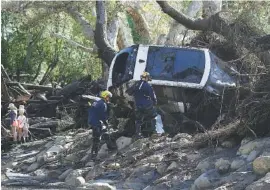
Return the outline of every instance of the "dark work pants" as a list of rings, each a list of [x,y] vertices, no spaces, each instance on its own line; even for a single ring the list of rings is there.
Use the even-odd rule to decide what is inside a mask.
[[[155,133],[156,129],[156,120],[155,118],[157,115],[156,109],[152,106],[148,106],[150,107],[142,108],[137,108],[135,112],[135,116],[136,120],[135,123],[136,131],[136,135],[140,135],[141,134],[146,137],[148,137]]]
[[[92,135],[93,137],[93,141],[91,153],[92,155],[94,154],[96,155],[98,153],[100,144],[101,136],[101,132],[102,126],[100,125],[96,126],[92,126],[92,131],[93,131]]]

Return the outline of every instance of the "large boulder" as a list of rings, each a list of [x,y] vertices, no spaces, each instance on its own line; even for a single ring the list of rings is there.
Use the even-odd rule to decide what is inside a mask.
[[[266,176],[251,184],[247,187],[246,188],[245,190],[269,190],[270,188],[270,173],[267,173]]]
[[[257,158],[253,161],[253,171],[257,174],[261,175],[265,175],[268,172],[270,172],[270,156],[261,156]]]
[[[69,186],[74,187],[83,186],[81,185],[85,184],[85,179],[81,176],[77,177],[75,177],[70,179],[70,180],[66,182]]]
[[[40,167],[40,164],[37,162],[33,163],[27,168],[28,173],[29,172],[32,172],[36,170]]]
[[[86,176],[85,179],[87,181],[94,179],[95,177],[101,175],[105,170],[105,168],[99,165],[96,165],[95,168],[91,169]]]
[[[57,155],[64,149],[62,145],[55,145],[53,146],[46,151],[47,156],[50,157]]]
[[[171,171],[178,168],[178,165],[175,161],[171,163],[167,169],[167,171]]]
[[[212,186],[214,182],[220,179],[220,176],[218,172],[216,171],[218,170],[212,169],[214,170],[210,170],[204,173],[197,178],[194,182],[195,190],[196,188],[199,189],[211,189]]]
[[[193,139],[192,138],[192,136],[186,133],[179,133],[173,137],[172,140],[172,141],[176,141],[182,138],[189,140]]]
[[[166,171],[167,167],[168,167],[166,163],[162,162],[158,164],[156,168],[157,172],[161,175],[163,175]]]
[[[231,166],[230,166],[232,170],[236,170],[240,168],[246,164],[244,160],[240,159],[238,159],[234,160],[231,164]]]
[[[82,172],[83,174],[82,170],[74,170],[70,172],[65,179],[65,183],[70,186],[78,186],[76,185],[80,184],[81,180],[82,179],[77,177],[82,177]]]
[[[268,138],[263,138],[254,140],[252,141],[247,141],[251,139],[245,140],[247,139],[242,140],[241,145],[241,146],[238,150],[237,154],[240,155],[248,155],[254,150],[258,151],[259,152],[264,148],[266,148],[270,146],[270,137],[266,137]]]
[[[251,151],[247,158],[247,161],[250,162],[254,161],[258,155],[259,154],[258,151],[254,150],[252,151]]]
[[[248,155],[254,150],[260,146],[260,143],[256,141],[251,141],[245,144],[240,147],[237,153],[239,155]]]
[[[128,146],[132,143],[132,138],[125,137],[121,137],[117,139],[116,142],[118,150],[120,150]]]
[[[108,154],[108,149],[107,144],[103,144],[98,152],[97,157],[98,158],[103,158],[107,156]]]
[[[201,160],[203,161],[200,161],[196,168],[196,169],[202,171],[200,172],[204,172],[208,170],[211,166],[209,162],[210,161],[205,160]]]
[[[215,164],[215,168],[221,173],[225,173],[228,172],[229,168],[230,170],[230,165],[231,165],[230,161],[226,160],[225,160],[222,158],[221,158],[217,160]]]
[[[61,174],[58,178],[60,180],[65,180],[68,175],[73,171],[73,169],[69,169],[67,170]]]

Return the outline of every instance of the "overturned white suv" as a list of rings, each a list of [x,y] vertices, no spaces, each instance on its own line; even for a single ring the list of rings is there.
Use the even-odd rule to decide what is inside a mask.
[[[233,68],[229,68],[224,62],[207,49],[201,48],[179,47],[172,47],[149,45],[134,45],[118,52],[112,61],[109,72],[107,88],[116,94],[124,97],[132,101],[132,98],[125,92],[134,82],[140,80],[140,76],[144,70],[145,71],[149,72],[152,78],[151,83],[157,95],[159,105],[168,105],[171,103],[190,103],[198,91],[205,90],[210,93],[219,96],[225,87],[235,87],[236,83],[235,80],[231,74],[236,72]],[[169,107],[171,111],[177,111],[186,112],[185,108],[180,106]]]

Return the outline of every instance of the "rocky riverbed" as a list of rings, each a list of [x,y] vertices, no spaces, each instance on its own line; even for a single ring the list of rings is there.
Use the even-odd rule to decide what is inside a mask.
[[[80,130],[60,133],[56,136],[15,146],[9,151],[1,155],[2,161],[1,173],[2,189],[93,189],[97,190],[128,189],[140,190],[189,189],[195,190],[206,189],[227,190],[231,189],[238,190],[257,190],[270,189],[270,137],[255,139],[244,138],[239,145],[236,139],[231,139],[217,146],[209,146],[205,148],[197,149],[191,147],[185,148],[178,148],[182,145],[192,142],[192,136],[184,133],[181,133],[172,138],[165,136],[159,136],[141,139],[134,142],[131,138],[121,137],[117,140],[118,151],[109,152],[106,145],[102,145],[98,155],[99,160],[95,162],[89,161],[91,142],[91,130],[79,129]]]

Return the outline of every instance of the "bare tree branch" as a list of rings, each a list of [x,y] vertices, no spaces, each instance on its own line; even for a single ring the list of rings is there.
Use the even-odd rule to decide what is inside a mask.
[[[67,10],[68,13],[82,26],[83,32],[86,37],[90,40],[92,40],[94,36],[94,30],[93,30],[91,25],[90,24],[83,16],[83,15],[76,10],[72,7],[68,7]]]
[[[172,7],[165,1],[157,1],[161,8],[163,12],[167,14],[174,19],[189,29],[196,30],[208,31],[212,31],[222,35],[234,44],[238,46],[243,46],[251,52],[255,53],[257,57],[261,60],[262,63],[269,65],[270,56],[270,52],[261,52],[262,50],[256,46],[254,42],[251,38],[251,34],[253,36],[257,35],[253,32],[250,32],[250,34],[245,33],[243,30],[243,26],[239,23],[231,23],[227,22],[227,15],[219,12],[207,18],[201,19],[193,19],[179,12]]]
[[[82,45],[70,39],[69,39],[66,37],[60,34],[54,33],[49,34],[52,36],[50,37],[54,37],[59,38],[63,40],[64,40],[71,45],[80,49],[86,52],[90,52],[91,53],[93,52],[93,48],[89,48]]]
[[[179,12],[172,7],[165,1],[157,1],[157,2],[160,6],[163,12],[167,14],[181,24],[188,28],[192,30],[200,30],[207,31],[209,30],[210,20],[211,17],[207,19],[194,19],[185,15],[180,12]]]

